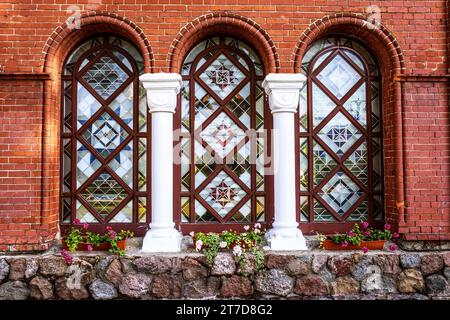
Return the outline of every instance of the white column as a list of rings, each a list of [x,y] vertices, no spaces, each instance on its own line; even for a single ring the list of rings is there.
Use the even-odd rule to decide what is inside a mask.
[[[272,250],[307,250],[305,240],[299,228],[296,219],[296,178],[295,163],[296,159],[295,140],[295,115],[299,106],[299,94],[301,86],[306,79],[302,74],[276,74],[272,73],[267,75],[262,85],[269,98],[269,104],[273,117],[273,146],[274,186],[274,221],[271,228],[266,235],[269,245]]]
[[[152,115],[151,124],[151,157],[152,161],[151,166],[151,205],[152,221],[143,241],[142,251],[147,252],[176,252],[181,250],[181,241],[182,235],[174,228],[173,215],[173,115],[175,111],[177,103],[177,96],[180,90],[182,83],[182,79],[180,75],[175,73],[148,73],[143,75],[139,78],[147,92],[147,99],[149,111]]]

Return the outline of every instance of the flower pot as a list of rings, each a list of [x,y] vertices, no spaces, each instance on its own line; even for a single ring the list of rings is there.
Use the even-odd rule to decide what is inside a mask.
[[[107,251],[112,248],[111,247],[110,243],[104,242],[106,243],[102,243],[97,246],[93,245],[93,251]],[[80,242],[77,247],[76,251],[89,251],[88,249],[89,243]],[[119,249],[124,250],[125,250],[126,246],[126,239],[124,240],[117,241],[117,245]],[[63,249],[68,250],[67,243],[66,245],[65,239],[62,239],[62,245]]]
[[[337,244],[335,243],[331,240],[325,240],[323,243],[323,248],[326,250],[360,250],[364,247],[365,247],[370,250],[383,250],[386,240],[368,241],[364,241],[357,245],[348,244],[348,246],[344,247],[341,246],[341,244]]]

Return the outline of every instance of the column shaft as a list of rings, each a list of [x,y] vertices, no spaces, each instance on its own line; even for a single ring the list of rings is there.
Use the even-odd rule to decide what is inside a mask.
[[[152,162],[151,166],[152,176],[151,184],[152,214],[152,221],[151,226],[153,229],[158,228],[173,228],[174,224],[172,220],[173,206],[173,151],[171,147],[173,143],[173,114],[166,112],[156,112],[152,114],[152,144],[151,156]]]
[[[305,250],[307,249],[304,237],[298,227],[296,207],[296,185],[295,156],[296,152],[295,147],[295,113],[297,112],[299,101],[299,91],[305,78],[302,74],[268,74],[262,84],[269,99],[269,104],[273,117],[274,126],[273,130],[274,186],[274,221],[272,225],[272,229],[269,229],[266,235],[269,245],[272,250]]]
[[[294,119],[294,113],[284,112],[273,113],[274,143],[273,147],[274,152],[275,168],[274,185],[275,183],[274,194],[276,218],[274,223],[274,227],[290,227],[297,226],[296,220],[292,220],[292,212],[295,212],[296,197],[295,182],[295,162]]]
[[[152,115],[152,123],[151,150],[152,158],[151,169],[152,173],[151,180],[151,205],[152,220],[150,224],[150,228],[144,237],[142,251],[149,252],[176,252],[181,250],[181,241],[182,235],[174,227],[173,212],[173,115],[175,112],[177,101],[177,96],[180,90],[182,83],[180,74],[166,73],[157,73],[155,74],[145,74],[140,77],[142,83],[147,92],[147,99],[149,111]]]

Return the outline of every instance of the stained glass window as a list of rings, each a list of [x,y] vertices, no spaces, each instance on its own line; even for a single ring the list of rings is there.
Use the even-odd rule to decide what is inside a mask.
[[[140,84],[138,78],[143,71],[143,60],[138,50],[126,40],[110,35],[103,35],[87,40],[76,48],[65,63],[63,77],[62,154],[61,222],[64,229],[76,219],[103,227],[107,224],[128,224],[127,228],[133,229],[139,233],[139,225],[147,222],[150,200],[148,190],[148,178],[150,173],[147,148],[150,137],[145,91]]]
[[[182,136],[180,140],[180,153],[182,162],[179,168],[181,181],[180,220],[182,224],[215,224],[217,229],[227,229],[231,225],[247,224],[251,222],[266,222],[269,211],[265,208],[267,193],[264,159],[267,140],[264,132],[267,122],[264,94],[261,84],[264,75],[262,65],[258,56],[246,43],[235,39],[218,37],[205,40],[196,45],[187,55],[182,66],[183,87],[181,95],[180,122]],[[250,131],[255,132],[253,139],[248,136]]]
[[[299,219],[301,223],[315,223],[314,231],[333,232],[335,223],[352,223],[356,221],[366,221],[375,222],[383,220],[383,190],[382,145],[380,83],[379,69],[375,59],[365,47],[356,40],[338,36],[332,36],[319,40],[312,44],[305,54],[302,63],[302,71],[307,77],[307,81],[300,92],[299,125],[299,139],[300,183]]]

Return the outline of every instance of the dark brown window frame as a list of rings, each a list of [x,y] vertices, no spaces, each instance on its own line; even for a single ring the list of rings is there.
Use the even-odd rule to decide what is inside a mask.
[[[60,154],[61,160],[60,215],[60,227],[63,234],[71,228],[76,217],[76,200],[80,202],[100,223],[90,223],[89,230],[95,232],[105,232],[106,226],[110,226],[115,230],[127,229],[132,231],[139,236],[144,235],[151,218],[151,182],[151,116],[147,113],[146,132],[139,131],[139,69],[133,57],[116,43],[109,43],[110,36],[118,39],[116,35],[97,35],[93,38],[103,38],[103,44],[94,45],[80,56],[75,64],[71,75],[62,74],[61,80],[61,143]],[[110,174],[128,194],[125,198],[106,218],[102,217],[79,194],[86,188],[103,172]],[[105,112],[124,128],[129,135],[105,159],[82,137],[82,133]],[[105,100],[88,84],[82,79],[82,75],[100,58],[106,56],[113,60],[129,76],[118,89]],[[76,183],[76,170],[77,140],[94,155],[101,165],[78,189]],[[133,190],[107,165],[129,142],[133,142],[133,171],[132,176]],[[77,128],[77,87],[78,81],[92,95],[94,96],[101,106],[78,130]],[[133,128],[129,127],[108,105],[128,87],[133,82]],[[138,146],[140,138],[146,138],[146,160],[147,164],[146,173],[146,191],[137,191],[138,181]],[[64,139],[70,139],[71,151],[71,187],[69,192],[64,192],[62,186],[64,182],[63,167]],[[65,119],[63,110],[65,90],[64,83],[71,80],[71,101],[72,105],[71,120],[71,132],[64,132],[63,128]],[[109,222],[115,215],[128,204],[133,199],[132,218],[132,223],[123,223]],[[69,224],[62,220],[62,208],[63,198],[71,197],[71,215]],[[146,223],[138,222],[138,198],[146,198]],[[131,65],[132,72],[112,53],[115,51],[119,52],[127,58]],[[84,59],[95,53],[94,57],[82,69],[78,70]],[[78,48],[83,43],[90,40],[85,39],[74,48]],[[68,64],[66,60],[64,67]]]
[[[255,208],[257,195],[265,197],[265,222],[260,222],[263,227],[268,227],[273,220],[273,176],[265,175],[264,180],[265,190],[261,191],[252,190],[256,183],[256,164],[251,164],[251,184],[252,188],[248,188],[224,163],[220,163],[222,159],[216,156],[211,148],[207,147],[216,161],[217,166],[213,172],[195,189],[194,165],[193,158],[195,145],[193,141],[195,140],[206,146],[206,142],[196,140],[194,133],[198,135],[202,128],[206,128],[220,113],[225,112],[243,131],[248,130],[241,122],[225,105],[246,85],[250,82],[250,102],[251,106],[250,121],[250,127],[255,129],[255,115],[256,111],[255,90],[257,81],[263,81],[265,74],[258,76],[251,60],[244,52],[230,45],[225,45],[225,36],[220,36],[220,44],[205,49],[198,53],[191,65],[189,75],[182,75],[183,81],[189,80],[190,92],[190,132],[181,135],[190,139],[190,147],[191,157],[190,170],[191,174],[190,191],[181,191],[181,165],[174,165],[174,219],[180,230],[185,234],[191,231],[200,232],[215,232],[232,229],[242,231],[243,226],[256,222]],[[203,188],[223,169],[247,194],[223,219],[206,202],[199,194]],[[220,54],[224,54],[228,59],[246,75],[246,79],[234,88],[225,99],[220,98],[211,88],[203,83],[199,76]],[[202,124],[200,128],[194,130],[195,122],[194,106],[195,102],[195,82],[199,83],[204,90],[214,98],[219,106]],[[227,222],[248,199],[251,199],[251,222]],[[195,200],[199,201],[206,209],[212,213],[219,222],[195,222]],[[186,223],[181,221],[181,197],[190,197],[190,221]],[[266,97],[264,99],[264,128],[270,132],[272,128],[272,118]],[[175,128],[181,128],[181,95],[178,100],[177,112],[175,118]],[[244,69],[234,56],[228,52],[232,51],[242,57],[249,67],[250,71]],[[270,134],[264,147],[267,157],[271,157],[271,141]],[[208,53],[213,53],[199,69],[195,71],[198,61]],[[250,140],[248,136],[229,152],[233,153]],[[251,152],[254,152],[254,146],[252,146]],[[191,48],[203,41],[201,40]]]
[[[337,44],[320,49],[310,61],[307,73],[307,100],[308,128],[305,132],[301,132],[296,124],[296,138],[297,193],[297,216],[301,230],[307,234],[318,233],[332,234],[347,231],[352,228],[355,222],[346,220],[350,215],[364,200],[368,200],[368,209],[369,223],[374,226],[379,227],[383,224],[383,220],[374,220],[373,213],[373,206],[374,196],[380,196],[382,216],[384,212],[383,140],[382,101],[382,80],[380,76],[373,76],[365,58],[360,52],[347,46]],[[340,54],[359,74],[361,78],[354,85],[341,99],[337,99],[334,94],[330,92],[326,86],[317,80],[317,75],[332,61],[335,56],[345,50],[352,52],[361,60],[364,66],[364,71],[344,54]],[[340,216],[318,195],[319,190],[339,171],[343,171],[363,191],[363,195],[350,207],[344,215]],[[340,111],[363,135],[339,158],[318,136],[321,129]],[[367,142],[368,168],[368,183],[367,187],[346,168],[344,162],[363,142]],[[336,162],[335,166],[315,188],[314,181],[313,141],[317,142]],[[314,129],[313,124],[312,83],[319,87],[336,106]],[[344,104],[359,88],[362,83],[366,83],[366,129],[344,108]],[[373,166],[372,147],[372,141],[374,137],[380,139],[381,175],[381,191],[374,191],[372,177]],[[308,138],[308,190],[300,190],[300,138]],[[380,113],[380,132],[374,133],[372,129],[371,81],[377,81],[380,85],[379,89]],[[332,222],[326,222],[314,221],[314,199],[329,211],[336,221]],[[300,199],[303,195],[308,197],[309,221],[300,221],[301,212]],[[313,71],[313,67],[319,58],[330,51],[333,52]],[[336,35],[336,42],[349,37]],[[296,118],[299,124],[299,113]],[[373,54],[372,59],[376,60]],[[370,55],[370,50],[366,50]]]

